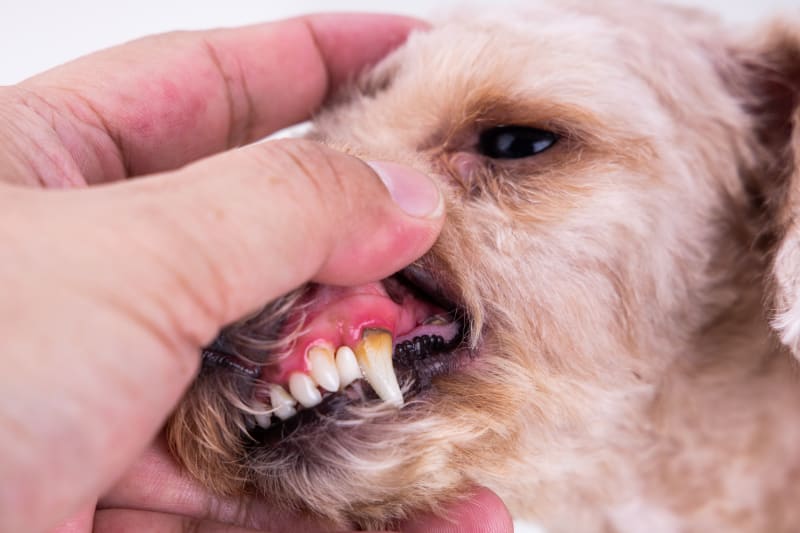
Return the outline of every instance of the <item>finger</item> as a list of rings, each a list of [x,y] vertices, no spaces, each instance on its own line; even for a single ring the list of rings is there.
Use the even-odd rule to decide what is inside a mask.
[[[243,507],[245,503],[216,497],[192,478],[188,477],[171,456],[163,439],[159,437],[154,444],[146,450],[114,485],[98,502],[97,508],[101,510],[118,508],[145,509],[163,513],[210,519],[234,524],[236,516],[249,514],[249,510]]]
[[[98,509],[103,510],[125,509],[132,510],[136,509],[206,520],[233,525],[271,529],[277,531],[332,531],[333,525],[303,517],[293,516],[261,499],[239,498],[226,498],[213,495],[177,465],[167,450],[166,444],[160,437],[99,502]]]
[[[116,242],[124,243],[124,249],[109,250],[110,257],[119,254],[144,271],[158,264],[158,272],[131,272],[129,277],[150,285],[156,276],[181,274],[180,287],[173,281],[172,292],[186,291],[198,309],[212,312],[212,329],[227,323],[310,280],[349,286],[386,277],[421,256],[433,244],[444,218],[440,191],[431,179],[407,167],[389,163],[378,164],[380,176],[363,162],[314,142],[283,139],[220,155],[168,175],[85,192],[78,209],[88,209]],[[147,241],[140,257],[131,258],[130,242]],[[169,261],[169,269],[153,261],[155,253],[159,262]],[[85,213],[82,223],[91,224]]]
[[[163,439],[158,439],[154,445],[142,456],[100,501],[97,508],[108,513],[104,518],[116,517],[105,524],[118,524],[117,520],[122,514],[116,515],[110,511],[130,511],[136,509],[146,510],[157,515],[170,515],[248,527],[269,528],[278,531],[333,531],[331,524],[313,521],[306,517],[291,516],[262,500],[236,499],[225,499],[214,496],[187,475],[175,462],[169,453]],[[449,507],[444,516],[426,515],[409,522],[401,529],[405,533],[414,533],[419,531],[437,533],[504,533],[513,531],[513,524],[506,508],[500,499],[492,492],[484,488],[475,488],[469,498]]]
[[[471,496],[467,499],[459,502],[449,508],[444,516],[429,515],[421,517],[406,524],[401,529],[403,533],[512,533],[514,529],[512,520],[508,510],[498,496],[486,488],[476,488]]]
[[[257,530],[228,525],[222,523],[176,515],[165,514],[150,511],[123,509],[98,511],[95,517],[93,532],[98,533],[137,533],[145,531],[149,533],[254,533],[259,532],[264,533],[264,530]]]
[[[91,533],[95,510],[96,505],[93,501],[91,504],[87,505],[68,519],[52,530],[50,533]]]
[[[334,89],[403,41],[409,30],[422,24],[416,20],[397,16],[332,14],[310,16],[241,28],[157,35],[97,53],[23,82],[14,98],[35,113],[29,122],[53,129],[55,136],[53,146],[45,145],[53,162],[51,178],[43,181],[72,182],[64,171],[77,172],[93,183],[172,169],[199,158],[260,138],[278,129],[307,119]],[[41,150],[41,139],[37,139],[36,150]],[[39,152],[37,160],[45,159]]]
[[[0,301],[6,365],[15,372],[0,373],[0,426],[8,424],[20,438],[0,440],[1,476],[15,492],[1,504],[25,497],[31,520],[42,518],[38,511],[70,513],[80,503],[103,491],[147,445],[197,370],[199,347],[209,342],[222,326],[310,279],[346,285],[382,278],[423,254],[432,244],[442,224],[442,199],[437,187],[424,175],[389,165],[381,169],[398,204],[371,169],[361,161],[308,141],[280,141],[260,144],[224,154],[159,177],[82,190],[44,192],[8,187],[0,197],[0,246],[15,262],[0,262],[0,285],[10,289]],[[0,521],[26,518],[0,507]],[[65,435],[70,437],[60,446],[51,446]],[[42,401],[42,397],[59,399],[59,403]]]

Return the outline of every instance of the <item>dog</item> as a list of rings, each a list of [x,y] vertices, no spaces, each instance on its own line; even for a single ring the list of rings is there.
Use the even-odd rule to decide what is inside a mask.
[[[535,520],[552,532],[800,531],[800,382],[796,358],[800,349],[800,176],[800,22],[782,19],[743,33],[700,11],[657,4],[604,0],[600,2],[545,1],[502,13],[465,10],[419,33],[344,91],[316,118],[309,138],[363,158],[401,162],[436,177],[447,201],[447,222],[435,246],[414,264],[386,280],[357,287],[308,285],[225,329],[204,352],[204,369],[167,425],[170,449],[191,474],[217,493],[258,495],[283,508],[323,517],[342,527],[386,528],[419,511],[438,511],[471,484],[485,485],[502,497],[516,518]]]

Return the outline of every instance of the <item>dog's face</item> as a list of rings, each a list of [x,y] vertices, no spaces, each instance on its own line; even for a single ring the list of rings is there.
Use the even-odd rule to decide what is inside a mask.
[[[762,270],[761,254],[735,255],[756,248],[758,206],[753,200],[764,143],[739,91],[747,69],[734,66],[721,29],[700,14],[670,8],[609,3],[602,8],[541,6],[501,17],[473,13],[414,36],[317,118],[311,138],[366,159],[399,161],[438,177],[447,199],[447,223],[434,249],[405,271],[383,282],[355,288],[308,287],[228,329],[207,354],[207,366],[169,425],[172,448],[189,470],[219,492],[254,492],[286,507],[306,509],[343,523],[382,525],[456,496],[467,483],[480,483],[495,489],[514,509],[534,508],[533,499],[555,508],[561,495],[589,490],[603,476],[606,488],[614,486],[614,454],[631,435],[631,420],[643,420],[660,377],[683,353],[705,349],[697,338],[741,304],[742,294],[731,290]],[[337,367],[339,346],[353,347],[359,367],[349,379],[346,360]],[[393,372],[385,367],[394,344]]]

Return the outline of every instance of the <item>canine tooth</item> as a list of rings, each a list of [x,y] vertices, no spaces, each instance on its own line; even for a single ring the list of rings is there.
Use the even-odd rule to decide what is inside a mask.
[[[325,346],[315,346],[310,349],[308,353],[308,357],[311,368],[311,375],[318,385],[327,391],[334,392],[339,389],[340,379],[334,359],[334,355],[333,350]]]
[[[301,372],[294,372],[289,379],[289,390],[294,398],[305,407],[313,407],[321,402],[321,394],[317,387],[317,385],[309,375]]]
[[[282,420],[285,420],[295,415],[296,411],[295,407],[296,401],[282,386],[273,384],[269,388],[270,401],[275,415]]]
[[[356,347],[355,352],[358,363],[365,377],[380,398],[386,402],[399,407],[403,404],[403,397],[392,364],[392,354],[393,344],[391,334],[383,330],[369,329],[364,331],[362,339]]]
[[[355,354],[352,349],[347,346],[342,346],[337,349],[335,362],[340,380],[340,387],[343,389],[362,376]]]

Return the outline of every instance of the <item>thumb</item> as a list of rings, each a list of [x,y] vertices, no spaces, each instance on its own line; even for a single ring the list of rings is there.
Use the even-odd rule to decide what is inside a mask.
[[[433,515],[420,516],[403,525],[401,533],[513,533],[514,525],[510,513],[501,499],[489,489],[481,487],[475,487],[470,490],[466,499],[453,503],[441,516]]]
[[[175,172],[98,191],[96,201],[119,213],[114,219],[121,225],[119,232],[134,233],[137,240],[146,240],[163,261],[173,263],[167,271],[180,273],[182,288],[215,315],[211,321],[215,329],[309,280],[345,286],[379,279],[399,270],[423,254],[433,243],[443,223],[443,201],[438,188],[430,178],[409,168],[393,163],[375,163],[371,165],[311,141],[283,140],[258,145],[214,157]]]
[[[74,191],[39,191],[8,187],[0,195],[0,246],[14,261],[0,261],[0,285],[9,289],[0,303],[0,333],[4,340],[4,363],[15,371],[0,373],[0,420],[16,430],[0,440],[0,477],[14,493],[0,495],[0,516],[20,521],[0,528],[32,527],[49,517],[63,518],[106,488],[150,441],[196,371],[199,361],[198,348],[211,340],[220,327],[310,279],[345,285],[383,277],[415,259],[432,245],[443,221],[443,202],[437,187],[426,177],[400,165],[376,165],[386,186],[371,168],[359,160],[307,141],[279,141],[259,144],[210,158],[182,169],[134,181]]]

